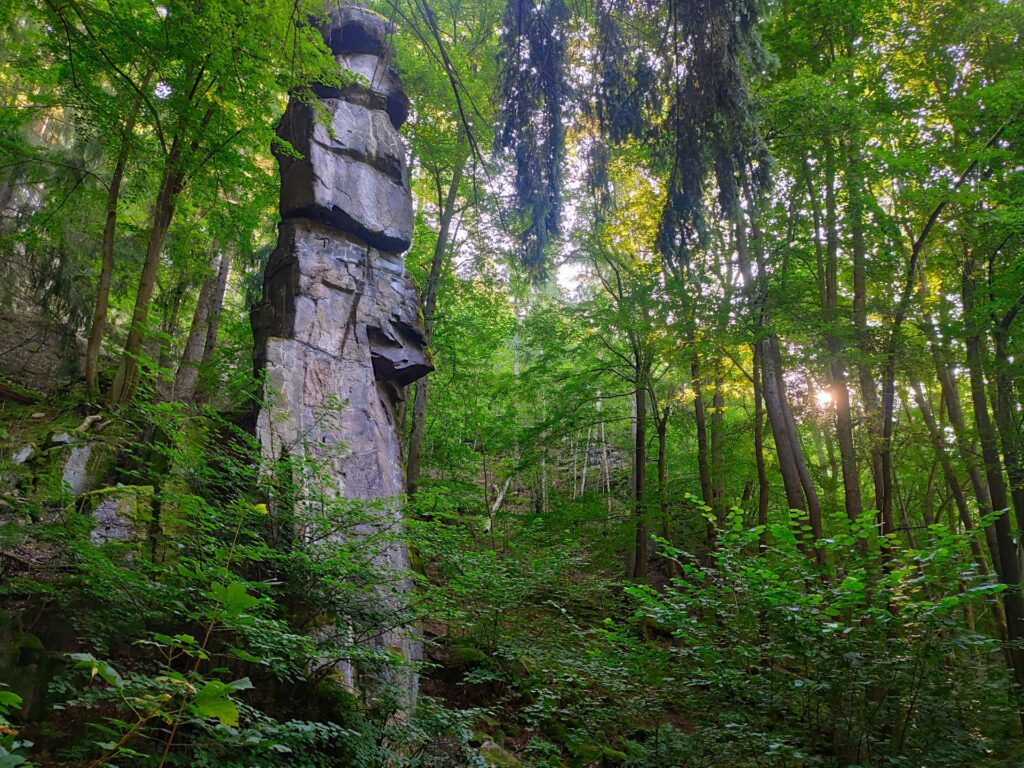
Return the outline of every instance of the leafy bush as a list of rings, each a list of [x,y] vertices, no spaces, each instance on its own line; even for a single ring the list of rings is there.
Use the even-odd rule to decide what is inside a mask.
[[[1013,722],[998,642],[967,627],[965,616],[984,612],[998,586],[983,582],[972,565],[967,537],[938,524],[929,529],[926,549],[890,549],[886,566],[865,544],[874,537],[870,516],[853,525],[837,518],[832,526],[841,533],[820,544],[839,575],[830,579],[800,547],[790,527],[772,526],[769,551],[757,556],[760,529],[745,529],[741,511],[733,510],[710,568],[703,570],[680,560],[683,575],[660,593],[644,585],[628,588],[644,615],[671,634],[679,694],[713,704],[719,741],[729,741],[735,764],[907,765],[956,766],[975,763],[993,750],[1006,735],[993,721]]]

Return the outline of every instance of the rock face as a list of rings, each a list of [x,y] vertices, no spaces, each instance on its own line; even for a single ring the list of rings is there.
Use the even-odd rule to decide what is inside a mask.
[[[404,477],[395,415],[405,386],[433,370],[425,348],[416,287],[400,255],[411,245],[413,217],[406,153],[397,131],[408,113],[408,102],[393,66],[386,19],[363,8],[345,7],[331,12],[323,34],[343,72],[345,87],[318,88],[318,108],[292,100],[276,132],[298,153],[280,151],[281,195],[279,237],[264,274],[263,302],[252,309],[256,370],[265,372],[264,406],[257,417],[257,432],[266,458],[308,456],[327,468],[333,491],[346,498],[371,502],[378,527],[400,526]],[[409,658],[419,658],[419,645],[404,634],[388,630],[376,642]],[[376,557],[381,568],[403,573],[410,565],[404,545],[390,544]],[[415,699],[416,678],[409,674],[400,682]],[[402,594],[381,597],[399,608]],[[352,669],[344,665],[340,671],[351,683]]]

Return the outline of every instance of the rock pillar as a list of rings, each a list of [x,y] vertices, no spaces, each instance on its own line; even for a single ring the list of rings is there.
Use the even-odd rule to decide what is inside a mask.
[[[316,87],[317,108],[292,98],[276,132],[296,151],[277,150],[281,176],[279,239],[264,272],[263,301],[252,310],[256,369],[265,373],[264,405],[256,421],[265,457],[302,456],[316,460],[330,474],[332,491],[349,499],[369,501],[380,527],[397,528],[401,523],[400,497],[405,485],[395,413],[405,386],[433,370],[425,348],[416,285],[403,264],[402,254],[411,245],[413,213],[406,153],[398,132],[408,113],[408,102],[393,66],[386,19],[368,10],[348,5],[332,12],[323,33],[342,72],[343,87]],[[383,631],[379,643],[410,658],[418,658],[419,646],[401,632]],[[405,572],[410,564],[405,546],[389,544],[377,559],[383,569]],[[403,681],[415,697],[415,678],[410,676]],[[342,670],[351,681],[351,668]]]

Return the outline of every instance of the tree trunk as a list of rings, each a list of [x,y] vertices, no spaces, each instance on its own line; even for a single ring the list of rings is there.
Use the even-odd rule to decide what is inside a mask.
[[[757,524],[761,529],[759,536],[759,551],[763,553],[767,548],[767,533],[769,502],[769,487],[765,463],[763,446],[764,412],[763,398],[761,384],[761,367],[759,345],[755,345],[753,349],[753,391],[755,411],[754,432],[754,445],[758,484]]]
[[[207,275],[203,281],[194,311],[190,329],[176,373],[170,398],[187,402],[193,400],[199,371],[198,367],[204,355],[208,329],[218,284],[221,263],[223,259],[220,254],[215,254],[210,261]]]
[[[206,338],[200,365],[201,370],[209,370],[213,362],[213,357],[217,347],[217,339],[232,262],[232,254],[229,249],[222,254],[216,287],[207,326]],[[200,381],[196,394],[196,401],[205,402],[212,393],[209,389],[209,384]]]
[[[86,348],[84,366],[86,389],[89,397],[99,396],[98,366],[109,303],[109,294],[115,265],[114,246],[120,192],[132,144],[131,139],[141,106],[141,96],[136,96],[124,124],[121,134],[121,143],[109,185],[106,204],[106,216],[101,245],[101,268],[91,320],[90,330]],[[146,89],[152,77],[152,71],[148,71],[144,77],[141,88]]]
[[[702,501],[709,510],[714,508],[714,500],[708,444],[706,413],[703,397],[702,375],[699,354],[694,349],[691,353],[691,376],[694,395],[694,417],[696,432],[698,470]],[[709,518],[706,522],[706,542],[708,562],[715,546],[716,532],[715,524]]]
[[[870,466],[873,483],[875,509],[880,511],[883,492],[879,429],[881,422],[877,385],[874,379],[869,362],[873,355],[868,327],[866,305],[867,289],[866,260],[867,256],[863,212],[863,184],[860,174],[860,161],[855,148],[849,151],[847,174],[848,210],[854,287],[852,316],[858,352],[857,370],[859,386],[870,438]]]
[[[671,412],[671,404],[666,404],[663,410],[659,410],[653,389],[650,387],[651,408],[655,415],[658,444],[657,469],[658,477],[659,507],[661,523],[661,537],[666,541],[672,543],[672,525],[668,490],[667,469],[667,428]],[[676,577],[680,575],[681,571],[676,560],[667,559],[667,569],[669,577]]]
[[[647,386],[648,366],[637,356],[637,375],[634,394],[635,412],[633,486],[635,535],[633,565],[631,576],[635,579],[643,580],[647,578],[649,557],[648,550],[648,535],[646,525],[646,439],[647,405]]]
[[[724,373],[719,362],[715,367],[714,391],[712,398],[711,431],[710,439],[711,449],[711,460],[712,506],[717,525],[721,527],[724,523],[726,514],[725,487],[724,426]]]
[[[163,246],[173,218],[178,197],[184,187],[186,177],[184,168],[186,154],[182,146],[182,133],[180,129],[173,140],[165,161],[154,209],[147,249],[138,289],[130,328],[121,362],[113,384],[107,396],[107,401],[112,404],[124,402],[131,397],[137,383],[139,358],[146,332],[150,302],[155,286]],[[199,148],[199,138],[214,115],[213,107],[206,109],[189,146],[189,155]]]
[[[658,444],[657,466],[659,493],[659,507],[661,522],[661,537],[670,542],[671,532],[671,521],[669,511],[669,504],[667,484],[667,427],[669,412],[667,407],[665,413],[656,419],[656,425]],[[653,401],[651,407],[655,407]]]
[[[826,239],[824,259],[822,302],[822,316],[829,359],[830,391],[834,408],[836,437],[838,442],[843,479],[845,513],[852,523],[863,513],[857,461],[853,438],[853,430],[845,362],[842,358],[842,341],[837,333],[838,313],[838,244],[839,240],[835,185],[835,159],[830,142],[826,152],[825,213],[825,227]],[[817,211],[817,203],[812,187],[811,192],[813,210]]]
[[[775,444],[789,509],[807,512],[810,536],[800,536],[806,541],[809,537],[814,543],[823,536],[820,505],[808,471],[803,449],[787,397],[777,336],[769,331],[761,330],[762,336],[758,340],[764,403]],[[737,204],[732,212],[733,233],[739,267],[744,280],[746,307],[752,325],[760,329],[766,329],[770,323],[766,296],[757,296],[757,283],[754,278],[744,215]],[[756,208],[748,190],[744,187],[755,240],[760,241],[756,220]],[[812,543],[812,548],[818,563],[824,562],[824,552]],[[763,276],[764,269],[763,258],[758,255],[759,277]]]
[[[953,497],[962,526],[969,533],[975,529],[968,506],[945,446],[943,435],[931,410],[920,382],[913,382],[914,397],[929,433],[936,457],[939,461],[948,487]],[[1012,671],[1014,668],[1014,657],[1009,651],[1008,643],[1009,637],[1006,612],[998,596],[992,595],[991,600],[998,639],[1003,644],[1007,663]],[[989,582],[989,571],[984,555],[976,538],[972,535],[969,540],[971,551],[983,579]],[[994,550],[991,552],[994,562],[998,562],[998,552]],[[994,536],[988,543],[990,547],[998,545]]]
[[[989,414],[984,372],[983,346],[975,315],[975,264],[969,256],[965,263],[962,278],[962,297],[965,322],[965,339],[966,357],[975,425],[977,429],[991,505],[993,511],[1007,509],[1008,501],[995,430]]]
[[[926,311],[922,328],[932,352],[935,369],[947,415],[954,432],[958,456],[967,469],[970,482],[974,492],[981,516],[986,517],[990,515],[993,509],[989,488],[976,459],[978,451],[973,435],[968,431],[957,381],[954,373],[946,358],[946,350],[936,331],[931,317]],[[984,528],[987,544],[993,560],[993,565],[997,574],[1001,573],[998,547],[993,526],[990,522]]]
[[[975,424],[977,428],[993,508],[997,515],[993,523],[998,553],[999,577],[1008,588],[1002,593],[1015,683],[1019,687],[1024,685],[1024,597],[1021,592],[1021,574],[1018,545],[1014,537],[995,434],[988,410],[984,376],[981,337],[977,327],[975,299],[975,263],[969,256],[964,265],[962,279],[963,312],[966,323],[965,344]]]
[[[232,255],[231,251],[225,251],[221,257],[216,289],[207,327],[207,332],[201,364],[206,365],[211,364],[216,348],[216,342],[219,330],[220,321],[232,264]]]
[[[109,404],[121,403],[129,399],[137,383],[138,365],[146,330],[150,303],[155,287],[163,244],[172,220],[178,195],[181,191],[182,177],[179,167],[182,153],[176,140],[167,158],[154,208],[146,255],[140,279],[130,328],[119,369],[107,398]]]
[[[1024,531],[1024,467],[1021,462],[1021,444],[1016,415],[1019,411],[1014,395],[1014,383],[1010,372],[1012,364],[1009,359],[1008,347],[1009,339],[1009,328],[1015,313],[1011,313],[1004,320],[994,323],[993,333],[994,345],[994,379],[996,394],[993,405],[993,409],[1012,501],[1016,516],[1018,532]]]
[[[172,342],[177,333],[182,299],[188,286],[183,278],[167,296],[167,302],[164,304],[164,294],[159,297],[158,304],[162,304],[163,318],[160,331],[159,350],[157,361],[157,369],[161,384],[165,382],[164,372],[169,370],[171,362],[171,348]],[[170,384],[173,386],[173,379]]]
[[[438,193],[440,211],[439,232],[435,244],[429,277],[423,297],[424,328],[426,345],[430,344],[434,327],[437,296],[442,267],[448,244],[452,219],[454,215],[458,191],[467,158],[463,156],[456,164],[447,194],[442,203],[439,186]],[[429,386],[429,375],[416,382],[413,407],[413,419],[409,441],[407,463],[407,494],[413,497],[418,488],[421,465],[421,455]]]

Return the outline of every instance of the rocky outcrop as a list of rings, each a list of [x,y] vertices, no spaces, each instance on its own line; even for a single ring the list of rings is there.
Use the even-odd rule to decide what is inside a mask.
[[[406,152],[398,133],[409,105],[391,61],[386,19],[363,8],[346,7],[333,11],[323,34],[342,70],[341,86],[316,88],[320,103],[311,105],[292,99],[280,124],[281,214],[278,242],[264,272],[263,302],[252,310],[256,368],[265,374],[264,404],[257,418],[257,432],[266,457],[301,456],[314,459],[330,476],[332,492],[349,499],[366,500],[375,515],[373,526],[392,528],[400,524],[404,481],[396,414],[405,386],[433,370],[424,342],[416,287],[400,256],[411,244],[413,216]],[[404,546],[394,542],[378,554],[378,565],[392,572],[406,572],[410,564]],[[418,644],[404,634],[389,630],[381,633],[379,642],[409,658],[419,658]],[[415,698],[415,677],[401,681]],[[342,664],[342,674],[351,681],[352,669]],[[399,597],[382,595],[382,600],[400,601]]]

